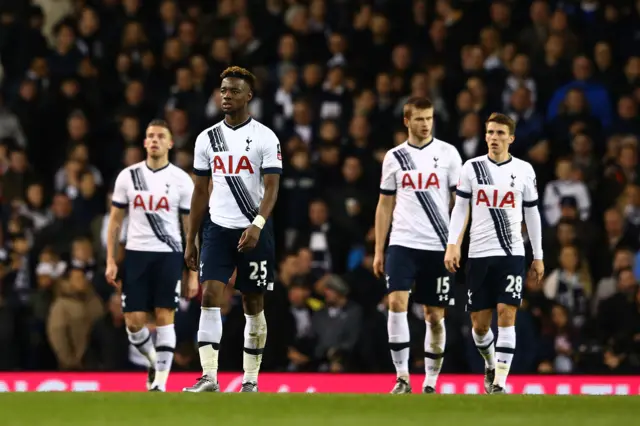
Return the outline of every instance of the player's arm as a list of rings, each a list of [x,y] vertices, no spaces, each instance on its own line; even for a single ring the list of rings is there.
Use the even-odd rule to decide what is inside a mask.
[[[207,134],[203,133],[197,137],[194,152],[194,165],[193,169],[195,177],[193,189],[190,202],[188,220],[185,229],[186,236],[185,241],[185,261],[188,267],[193,271],[198,271],[196,237],[201,227],[204,216],[207,212],[208,203],[210,195],[209,189],[211,177],[211,163],[208,152],[210,146]]]
[[[538,207],[538,197],[536,185],[536,178],[535,173],[532,169],[525,183],[523,197],[524,217],[527,230],[533,251],[533,261],[531,269],[535,275],[538,282],[543,279],[544,273],[543,255],[542,242],[542,232],[541,219]]]
[[[190,176],[185,174],[184,179],[184,183],[181,188],[179,207],[179,212],[185,234],[185,238],[189,230],[189,224],[190,206],[191,206],[194,184]],[[188,272],[188,276],[186,290],[183,288],[183,294],[188,300],[196,296],[198,292],[198,273],[190,269]]]
[[[379,200],[376,208],[374,230],[375,234],[374,273],[378,278],[384,274],[384,249],[392,219],[393,211],[395,206],[397,185],[395,176],[396,166],[393,155],[387,153],[383,161]]]
[[[467,162],[461,171],[456,191],[455,203],[451,215],[449,226],[448,242],[444,260],[447,270],[454,272],[459,267],[460,257],[460,248],[468,220],[470,200],[472,193],[471,181],[469,177]]]
[[[117,286],[116,279],[118,269],[116,260],[118,253],[123,223],[128,205],[128,201],[126,184],[123,173],[116,178],[114,190],[112,197],[112,204],[110,212],[107,233],[107,253],[105,277],[108,283],[113,286]]]
[[[243,233],[238,244],[238,251],[243,252],[253,249],[257,244],[261,231],[272,212],[276,204],[279,188],[280,176],[282,173],[282,158],[280,145],[279,141],[273,132],[269,130],[265,135],[265,140],[261,146],[263,159],[261,166],[265,191],[262,201],[259,207],[259,211],[251,226]]]

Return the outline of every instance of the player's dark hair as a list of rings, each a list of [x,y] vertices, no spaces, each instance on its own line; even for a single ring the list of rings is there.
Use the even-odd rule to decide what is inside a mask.
[[[244,80],[249,86],[252,91],[253,91],[256,84],[256,79],[255,75],[246,69],[238,66],[232,66],[225,69],[220,75],[221,79],[230,78],[238,78]]]
[[[489,123],[494,123],[507,126],[509,131],[509,135],[514,136],[516,124],[515,121],[505,114],[493,112],[490,116],[485,123],[485,127],[487,127]]]
[[[165,128],[171,135],[171,131],[168,123],[163,119],[152,119],[147,126],[147,129],[152,126],[155,126]]]
[[[433,104],[431,100],[426,97],[415,96],[409,98],[403,107],[403,111],[404,117],[408,119],[411,118],[412,112],[414,110],[424,110],[433,108]]]

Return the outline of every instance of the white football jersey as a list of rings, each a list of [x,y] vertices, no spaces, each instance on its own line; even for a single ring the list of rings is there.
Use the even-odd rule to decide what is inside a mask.
[[[180,168],[172,164],[154,171],[144,161],[126,168],[120,172],[116,180],[112,200],[113,205],[120,208],[128,208],[128,222],[126,250],[153,252],[183,252],[180,222],[181,214],[189,214],[192,194],[194,186],[192,178]]]
[[[495,256],[525,255],[522,233],[523,208],[537,205],[538,200],[535,172],[530,164],[514,157],[500,164],[496,163],[486,155],[468,160],[463,167],[456,193],[458,197],[470,198],[471,206],[471,218],[469,258]]]
[[[462,165],[461,157],[454,146],[435,138],[429,143],[420,149],[406,142],[388,151],[383,161],[380,189],[382,194],[396,195],[396,202],[393,212],[392,226],[389,244],[422,250],[445,251],[448,235],[449,209],[451,193],[455,188]]]
[[[280,143],[273,131],[250,117],[245,123],[234,127],[229,126],[224,120],[200,133],[196,141],[194,157],[194,172],[201,176],[212,176],[213,186],[209,204],[211,221],[222,227],[235,229],[248,227],[256,217],[264,194],[263,174],[282,174],[282,159]]]

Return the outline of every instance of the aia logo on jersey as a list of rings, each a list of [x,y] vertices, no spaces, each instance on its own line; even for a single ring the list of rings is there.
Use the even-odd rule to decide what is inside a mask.
[[[234,157],[233,155],[229,155],[223,157],[216,155],[213,159],[212,175],[217,175],[238,175],[244,170],[248,171],[250,174],[254,174],[254,170],[247,156]]]
[[[476,205],[482,204],[490,208],[515,208],[515,197],[513,192],[511,191],[506,192],[503,196],[500,195],[498,190],[488,191],[488,194],[484,189],[479,189],[478,194],[476,200]]]
[[[146,212],[156,212],[161,210],[170,211],[169,207],[169,203],[167,197],[163,196],[157,198],[152,195],[148,195],[146,199],[140,193],[134,198],[133,205],[134,210],[138,209],[142,209]]]
[[[426,190],[432,187],[438,189],[440,188],[439,181],[437,174],[431,172],[428,176],[420,172],[416,173],[404,173],[402,178],[401,185],[403,189],[408,188],[415,190]]]

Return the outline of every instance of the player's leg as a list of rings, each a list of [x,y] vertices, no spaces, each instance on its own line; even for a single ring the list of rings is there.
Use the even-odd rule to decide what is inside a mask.
[[[425,379],[423,383],[423,393],[435,393],[436,383],[442,367],[446,342],[445,311],[444,307],[428,306],[424,306],[426,328],[424,344],[425,354]]]
[[[495,304],[495,296],[492,291],[493,287],[492,283],[487,282],[489,270],[490,258],[470,258],[467,262],[467,279],[468,285],[467,298],[467,309],[470,313],[472,325],[472,333],[473,339],[478,351],[485,361],[485,372],[484,385],[486,393],[491,393],[496,368],[495,357],[494,335],[491,328],[492,315]]]
[[[163,253],[158,255],[153,269],[155,286],[153,297],[153,304],[155,308],[156,330],[156,377],[151,387],[151,391],[165,391],[167,382],[171,368],[176,344],[176,337],[174,324],[175,312],[178,306],[182,285],[183,260],[182,253]]]
[[[509,373],[516,346],[516,333],[515,326],[517,311],[521,303],[524,278],[525,261],[523,256],[504,257],[502,262],[496,264],[496,272],[499,277],[497,281],[499,293],[497,302],[498,318],[498,334],[496,342],[496,371],[493,383],[492,393],[505,393],[507,377]]]
[[[485,372],[484,385],[486,393],[491,393],[495,374],[496,363],[495,358],[495,353],[494,336],[491,325],[493,310],[489,309],[485,309],[479,311],[471,312],[472,334],[474,342],[478,351],[485,361]]]
[[[455,302],[453,292],[454,275],[447,271],[442,260],[445,252],[431,251],[422,251],[421,261],[419,262],[413,298],[415,302],[423,305],[424,310],[426,330],[424,343],[425,357],[425,379],[423,383],[423,393],[435,393],[436,383],[443,363],[446,341],[445,314],[445,306],[454,306]]]
[[[157,357],[149,329],[147,327],[148,313],[151,309],[150,275],[151,255],[147,253],[135,251],[126,251],[124,263],[124,273],[121,298],[127,334],[129,340],[149,362],[147,381],[147,389],[150,389],[156,374],[155,366]]]
[[[243,361],[244,374],[241,392],[258,392],[258,377],[267,336],[267,325],[264,313],[264,291],[273,290],[275,261],[275,241],[273,235],[272,222],[268,221],[261,234],[259,241],[255,248],[245,253],[237,253],[237,266],[236,289],[242,292],[243,298],[243,306],[246,320],[244,332]],[[241,233],[236,237],[240,238]]]
[[[156,374],[150,390],[155,391],[166,391],[166,386],[173,360],[176,343],[176,337],[174,324],[175,310],[164,308],[155,308],[156,330],[156,362],[155,366]]]
[[[387,327],[391,357],[397,373],[396,384],[392,390],[392,394],[412,393],[409,375],[410,340],[410,333],[407,315],[410,290],[413,284],[416,268],[415,255],[417,251],[399,246],[390,246],[387,251],[387,258],[385,263],[389,307]]]
[[[216,392],[220,390],[217,379],[218,357],[223,328],[220,308],[224,302],[224,293],[225,287],[234,270],[233,257],[234,247],[230,246],[227,230],[209,222],[203,233],[203,242],[200,257],[200,266],[199,277],[203,290],[198,335],[199,354],[202,368],[202,375],[194,385],[183,389],[186,392]]]
[[[242,392],[253,392],[257,391],[258,375],[267,338],[267,325],[264,313],[264,296],[260,293],[245,293],[243,296],[243,304],[246,320],[244,332],[243,363],[243,369],[244,371]]]

